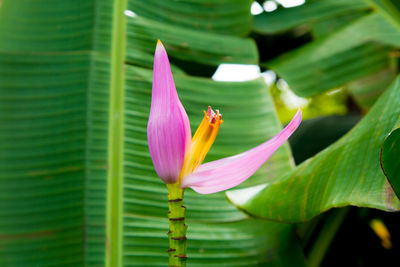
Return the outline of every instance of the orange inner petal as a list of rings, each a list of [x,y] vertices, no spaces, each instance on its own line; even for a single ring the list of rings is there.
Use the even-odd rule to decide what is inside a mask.
[[[189,174],[194,172],[200,165],[203,161],[206,155],[213,144],[219,130],[220,125],[222,122],[221,115],[217,109],[215,113],[209,106],[207,113],[204,111],[205,115],[194,135],[191,142],[191,148],[188,154],[186,155],[180,176],[180,179],[185,176]]]

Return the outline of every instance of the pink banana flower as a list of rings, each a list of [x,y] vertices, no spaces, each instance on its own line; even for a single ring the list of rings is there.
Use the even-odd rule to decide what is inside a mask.
[[[251,177],[274,152],[287,140],[300,124],[302,115],[299,109],[290,123],[279,133],[268,141],[240,154],[207,163],[201,164],[215,139],[222,121],[220,111],[213,111],[210,106],[192,139],[188,116],[178,97],[173,79],[167,54],[163,44],[158,40],[154,58],[154,66],[151,109],[147,129],[149,151],[156,171],[159,177],[167,184],[179,183],[181,189],[189,187],[201,194],[209,194],[225,190],[238,185]]]

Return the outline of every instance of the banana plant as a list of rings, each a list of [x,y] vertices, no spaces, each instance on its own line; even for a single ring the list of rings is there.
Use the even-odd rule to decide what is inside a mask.
[[[153,58],[158,38],[162,40],[168,53],[177,91],[193,130],[202,120],[201,111],[210,105],[223,111],[224,120],[217,137],[205,160],[209,162],[246,151],[272,137],[282,129],[266,84],[261,78],[243,82],[217,82],[208,77],[221,63],[259,64],[259,51],[253,39],[249,37],[253,27],[253,18],[250,12],[251,0],[150,1],[128,0],[47,1],[2,0],[0,7],[0,266],[166,266],[168,261],[168,189],[157,176],[148,147],[147,126],[151,103]],[[241,194],[228,193],[229,201],[223,192],[201,195],[187,188],[185,192],[188,266],[305,266],[305,257],[295,232],[296,227],[286,222],[303,222],[335,206],[354,205],[390,210],[398,210],[398,201],[390,184],[380,172],[375,155],[389,130],[393,129],[399,118],[398,108],[394,105],[399,86],[395,82],[364,120],[345,139],[295,169],[289,145],[284,143],[241,187]],[[361,162],[360,168],[365,177],[349,171],[342,177],[338,166]],[[392,55],[395,43],[378,34],[373,39],[379,44],[380,36],[384,47],[377,51]],[[269,64],[290,83],[295,91],[301,92],[278,61]],[[329,165],[344,146],[349,150],[354,161],[339,161]],[[374,66],[373,70],[341,80],[340,84],[377,71],[378,67]],[[288,197],[271,199],[269,194],[263,194],[270,184],[273,197],[282,192]],[[351,8],[370,13],[384,10],[370,11],[369,3]],[[384,20],[377,19],[389,29],[393,28],[388,14]],[[380,128],[372,122],[380,122],[386,126]],[[390,106],[385,108],[383,104],[388,98]],[[303,178],[295,180],[298,170]],[[345,195],[340,188],[348,188]],[[322,179],[328,174],[329,182]],[[315,92],[314,88],[302,92]]]

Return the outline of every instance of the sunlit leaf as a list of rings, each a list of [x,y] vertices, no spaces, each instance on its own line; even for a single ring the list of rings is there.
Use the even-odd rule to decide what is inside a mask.
[[[380,150],[384,139],[394,126],[400,122],[400,79],[399,76],[388,90],[384,93],[365,117],[345,136],[312,158],[304,162],[292,171],[278,179],[269,183],[252,188],[228,191],[227,195],[234,204],[251,214],[273,220],[289,222],[299,222],[308,220],[331,208],[351,205],[375,208],[390,211],[400,210],[400,202],[394,193],[391,186],[382,172],[379,163]]]

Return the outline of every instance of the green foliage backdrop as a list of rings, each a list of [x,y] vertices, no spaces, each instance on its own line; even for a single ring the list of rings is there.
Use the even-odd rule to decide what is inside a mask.
[[[374,1],[350,3],[327,0],[307,1],[306,5],[287,10],[279,9],[264,19],[265,14],[253,18],[250,12],[251,0],[138,1],[134,0],[47,1],[3,0],[0,9],[0,266],[164,266],[167,261],[167,192],[165,186],[155,174],[147,148],[146,127],[150,101],[153,53],[157,38],[162,39],[171,59],[175,82],[194,129],[200,121],[203,109],[210,104],[221,110],[224,116],[224,125],[206,161],[241,152],[258,144],[277,133],[281,127],[267,87],[262,79],[239,83],[214,81],[204,77],[222,63],[259,64],[259,52],[253,39],[249,38],[251,32],[272,35],[307,25],[313,35],[311,42],[298,49],[261,64],[272,68],[299,94],[307,96],[346,85],[356,98],[365,99],[365,87],[369,92],[364,107],[368,109],[397,73],[396,53],[399,42],[398,18],[387,5],[377,6]],[[399,122],[400,113],[395,101],[399,95],[399,86],[395,83],[384,97],[392,101],[380,100],[360,125],[339,142],[295,169],[288,145],[283,146],[243,187],[240,206],[250,213],[275,220],[300,221],[310,218],[334,206],[355,205],[393,210],[398,208],[398,200],[380,170],[374,152],[378,151],[385,135]],[[304,258],[293,225],[251,218],[227,201],[224,192],[203,197],[187,189],[185,201],[188,209],[189,266],[303,266]],[[352,164],[352,159],[362,164],[358,170],[369,175],[361,177],[355,172],[341,176],[339,164]],[[340,189],[349,181],[363,181],[355,195],[344,194]],[[346,161],[332,160],[343,148],[352,151]],[[266,194],[253,195],[253,186],[266,187]],[[377,82],[364,82],[378,73],[385,73]],[[321,194],[320,183],[325,183],[328,194]],[[124,16],[125,9],[134,11],[136,16]],[[304,12],[305,16],[295,16],[289,12]],[[303,179],[295,179],[300,170]]]

